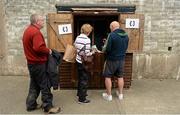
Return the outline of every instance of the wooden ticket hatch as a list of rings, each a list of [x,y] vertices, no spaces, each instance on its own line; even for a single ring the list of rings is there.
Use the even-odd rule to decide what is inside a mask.
[[[92,45],[96,45],[99,50],[101,50],[103,45],[103,39],[108,37],[107,36],[110,31],[109,26],[111,22],[115,20],[120,22],[120,26],[128,33],[129,37],[129,43],[128,50],[125,61],[125,83],[124,87],[128,89],[131,85],[132,73],[132,66],[133,52],[141,51],[143,44],[143,31],[144,17],[143,15],[135,14],[135,6],[119,6],[113,5],[109,8],[110,7],[105,5],[103,6],[90,6],[86,5],[82,7],[83,6],[74,6],[60,5],[56,5],[57,13],[49,13],[48,15],[47,22],[48,44],[49,47],[57,50],[63,54],[65,50],[66,44],[73,44],[74,40],[75,40],[76,36],[80,34],[80,29],[82,24],[87,23],[91,24],[93,27],[93,31],[90,36],[92,43]],[[60,71],[60,88],[73,88],[77,87],[77,71],[76,64],[62,61],[59,71]],[[104,53],[96,53],[94,59],[94,71],[91,75],[89,85],[90,88],[104,88],[104,78],[101,76],[104,62]],[[128,18],[132,18],[139,19],[139,28],[125,28],[125,20]],[[67,34],[59,34],[59,26],[64,24],[70,24],[71,26],[72,32]],[[114,86],[116,86],[116,82],[114,82]]]

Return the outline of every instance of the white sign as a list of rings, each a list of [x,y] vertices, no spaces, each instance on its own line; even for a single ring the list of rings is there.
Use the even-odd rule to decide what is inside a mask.
[[[126,21],[125,29],[126,28],[139,28],[139,19],[131,19],[127,18]]]
[[[59,34],[67,34],[72,33],[72,31],[71,24],[60,24],[62,25],[58,25],[58,28]]]

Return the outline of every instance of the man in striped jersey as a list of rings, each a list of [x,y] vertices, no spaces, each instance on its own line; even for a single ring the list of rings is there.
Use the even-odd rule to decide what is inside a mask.
[[[77,37],[74,44],[77,50],[77,54],[76,58],[78,71],[78,83],[77,96],[79,97],[78,102],[79,103],[88,103],[91,101],[87,99],[86,100],[87,93],[88,83],[89,75],[82,63],[81,55],[85,55],[84,54],[88,56],[92,55],[94,52],[92,51],[91,53],[91,41],[89,37],[88,39],[88,37],[92,31],[93,28],[92,27],[90,24],[83,24],[81,28],[81,34],[78,36]]]

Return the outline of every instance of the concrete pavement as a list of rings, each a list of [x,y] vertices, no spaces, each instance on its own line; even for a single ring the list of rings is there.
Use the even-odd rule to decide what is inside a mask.
[[[138,80],[133,80],[132,85],[130,89],[124,91],[124,101],[119,101],[115,94],[115,90],[113,90],[113,102],[108,102],[103,100],[101,95],[104,90],[88,90],[88,97],[92,102],[88,104],[78,104],[76,97],[76,90],[62,90],[52,91],[54,96],[54,105],[60,106],[62,108],[62,112],[59,114],[180,114],[180,80],[170,79],[159,80],[157,79],[142,79]],[[32,112],[26,112],[25,105],[25,100],[27,95],[29,82],[29,78],[22,76],[0,76],[0,114],[45,114],[40,110],[36,110]],[[40,98],[38,98],[38,102],[41,102]]]

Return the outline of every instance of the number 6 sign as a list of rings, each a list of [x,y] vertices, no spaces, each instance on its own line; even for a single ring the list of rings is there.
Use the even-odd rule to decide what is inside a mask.
[[[126,19],[126,23],[125,28],[139,28],[139,19]]]

